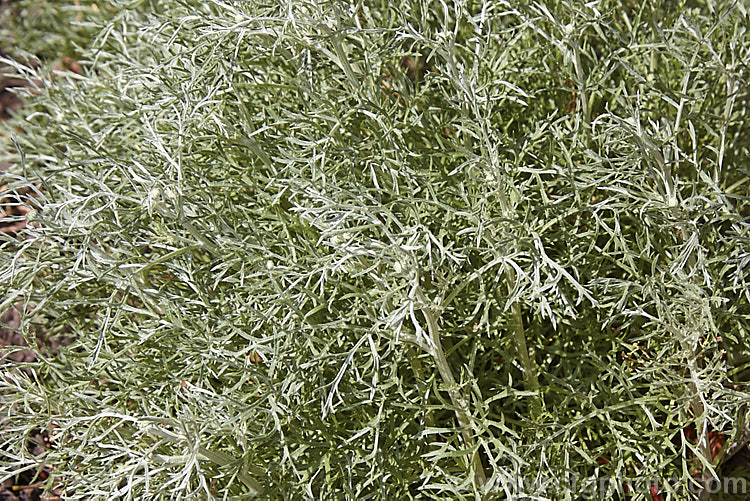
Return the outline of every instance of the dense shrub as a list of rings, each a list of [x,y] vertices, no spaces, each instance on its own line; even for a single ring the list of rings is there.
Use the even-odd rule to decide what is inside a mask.
[[[623,478],[673,479],[671,499],[685,499],[688,487],[709,482],[726,454],[712,455],[709,439],[721,433],[730,443],[743,439],[750,374],[748,251],[748,90],[750,50],[747,15],[741,2],[469,2],[371,1],[345,3],[147,0],[90,7],[83,22],[72,21],[78,42],[70,45],[82,74],[17,67],[45,82],[44,92],[29,95],[6,140],[16,162],[4,176],[7,191],[31,190],[27,228],[15,236],[1,235],[0,288],[3,308],[24,307],[23,334],[31,341],[41,333],[75,339],[55,357],[39,355],[33,373],[7,370],[3,378],[2,475],[41,463],[53,465],[47,485],[79,499],[219,498],[259,494],[265,498],[515,498],[523,494],[576,499],[592,482],[612,478],[607,496],[616,497]],[[50,431],[52,444],[44,456],[30,456],[23,440],[39,427]],[[632,499],[652,499],[647,488]]]

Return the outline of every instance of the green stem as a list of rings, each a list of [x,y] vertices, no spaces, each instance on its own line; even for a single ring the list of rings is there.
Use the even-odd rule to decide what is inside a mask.
[[[573,44],[573,52],[574,56],[573,60],[574,64],[574,68],[578,82],[578,90],[585,122],[589,124],[591,119],[590,114],[590,104],[588,100],[588,96],[586,90],[586,83],[580,56],[580,48],[576,39]]]
[[[456,409],[456,417],[459,424],[463,429],[462,434],[466,447],[470,449],[474,447],[474,439],[471,433],[468,411],[468,403],[459,389],[442,347],[437,319],[433,313],[427,306],[428,301],[418,285],[416,291],[416,299],[425,305],[420,309],[427,322],[428,332],[432,344],[430,350],[450,397],[452,403]],[[478,451],[474,451],[471,462],[475,485],[481,487],[486,483],[486,477]]]
[[[516,346],[516,350],[524,373],[524,382],[526,390],[536,393],[537,395],[532,402],[531,407],[531,416],[535,419],[541,415],[542,411],[541,402],[538,395],[539,389],[536,366],[529,355],[525,335],[525,330],[520,305],[518,302],[514,302],[511,307],[511,320],[510,325]],[[504,269],[508,297],[511,297],[516,284],[516,274],[514,268],[506,263]],[[506,218],[511,219],[514,215],[509,202],[504,192],[499,190],[498,195],[502,211]]]
[[[531,407],[531,411],[532,417],[536,418],[540,416],[542,411],[541,404],[538,394],[539,388],[536,367],[529,354],[525,337],[525,331],[520,304],[516,300],[511,307],[511,315],[510,326],[516,346],[516,350],[524,373],[524,382],[527,390],[537,393],[532,402]],[[515,273],[512,267],[505,265],[506,283],[509,297],[512,294],[516,278]]]

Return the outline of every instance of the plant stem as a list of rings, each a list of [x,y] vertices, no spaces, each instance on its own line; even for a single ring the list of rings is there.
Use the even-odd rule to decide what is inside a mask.
[[[577,39],[573,45],[573,56],[574,68],[578,82],[578,92],[579,90],[581,104],[584,117],[586,124],[590,123],[590,108],[585,85],[586,83],[580,56],[580,48]]]
[[[520,304],[516,300],[511,307],[511,316],[510,325],[516,346],[517,354],[524,372],[524,383],[527,390],[537,393],[539,389],[539,385],[536,370],[536,365],[533,363],[529,354],[525,337],[525,331]],[[512,267],[505,265],[506,283],[509,297],[512,293],[516,279],[515,272]],[[538,395],[533,400],[531,406],[531,413],[533,418],[540,416],[542,411],[541,404]]]
[[[533,363],[529,354],[525,337],[525,331],[520,304],[516,301],[511,306],[511,320],[510,325],[516,345],[517,355],[519,356],[524,375],[524,382],[526,390],[537,393],[531,405],[531,412],[532,418],[536,418],[541,415],[542,408],[538,395],[539,385],[537,377],[536,367]],[[504,269],[508,296],[511,297],[516,283],[516,274],[514,269],[506,263]],[[502,212],[506,218],[511,219],[514,215],[504,191],[498,191],[498,197],[501,207]],[[502,184],[507,184],[504,178]]]
[[[463,429],[462,434],[466,446],[470,449],[474,447],[474,439],[471,433],[468,415],[468,403],[459,389],[442,347],[437,319],[433,313],[426,305],[428,301],[421,289],[420,286],[416,286],[416,299],[424,304],[421,311],[427,321],[428,332],[432,345],[430,349],[442,379],[447,388],[452,403],[456,408],[456,417],[459,424]],[[486,478],[479,454],[475,450],[471,462],[473,468],[475,486],[482,487],[486,482]]]

